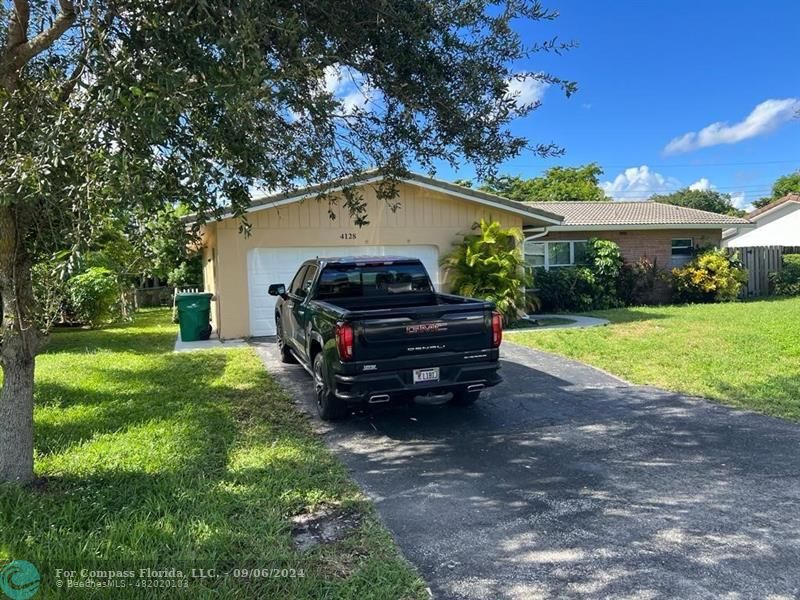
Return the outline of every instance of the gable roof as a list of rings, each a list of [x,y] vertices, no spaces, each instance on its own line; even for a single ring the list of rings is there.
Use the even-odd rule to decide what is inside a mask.
[[[748,219],[757,220],[767,213],[788,203],[795,203],[800,204],[800,193],[791,193],[751,212],[747,214]]]
[[[534,206],[534,203],[517,202],[500,196],[451,183],[416,173],[410,173],[404,177],[400,177],[399,181],[424,188],[442,192],[463,199],[518,214],[524,217],[535,219],[541,225],[559,225],[564,219],[547,207]],[[247,212],[276,207],[314,197],[321,193],[334,193],[348,186],[366,185],[380,181],[384,176],[376,170],[372,170],[324,184],[313,185],[289,192],[257,197],[253,199]]]
[[[661,227],[700,227],[707,226],[711,228],[750,225],[750,220],[696,209],[649,201],[602,201],[598,202],[572,201],[535,202],[527,203],[538,208],[547,207],[550,211],[563,216],[564,220],[559,229],[569,228],[590,227],[608,228],[629,227],[656,228]]]

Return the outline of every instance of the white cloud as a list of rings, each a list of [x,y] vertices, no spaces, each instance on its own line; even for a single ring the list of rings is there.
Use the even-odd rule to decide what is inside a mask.
[[[601,182],[600,186],[606,194],[616,200],[629,201],[641,201],[648,200],[653,194],[669,194],[686,187],[692,190],[714,190],[718,188],[708,178],[702,177],[688,186],[684,186],[678,179],[666,176],[650,170],[649,166],[643,166],[627,168],[612,181]],[[737,209],[751,210],[752,204],[748,201],[746,192],[736,192],[730,194],[732,203]]]
[[[646,164],[639,167],[633,167],[626,169],[612,181],[602,182],[600,185],[607,195],[617,200],[645,200],[654,194],[671,193],[680,187],[680,183],[677,179],[652,171]]]
[[[375,91],[371,87],[363,83],[354,87],[340,98],[344,109],[344,112],[348,114],[352,113],[357,109],[361,109],[365,110],[374,97]]]
[[[730,194],[731,202],[734,207],[748,211],[752,209],[752,203],[747,201],[747,196],[746,192],[735,192]],[[688,189],[693,190],[707,191],[708,190],[715,190],[718,188],[707,178],[703,177],[688,186]]]
[[[336,95],[337,91],[344,85],[344,74],[341,69],[341,68],[338,64],[328,66],[324,69],[321,84],[325,91],[332,95]]]
[[[317,93],[327,93],[334,97],[341,105],[341,113],[346,114],[351,114],[357,109],[367,110],[369,106],[375,104],[380,92],[366,83],[361,73],[353,69],[336,64],[325,68],[322,76],[318,82]],[[292,121],[300,119],[305,116],[290,109],[289,116]]]
[[[731,202],[736,208],[744,210],[748,212],[753,209],[752,203],[747,201],[746,195],[745,191],[731,194]]]
[[[513,98],[519,106],[534,104],[541,101],[545,92],[551,85],[538,79],[536,74],[532,73],[518,73],[507,81],[507,86],[506,98]]]
[[[673,154],[687,152],[702,148],[723,144],[732,144],[768,133],[795,117],[800,109],[800,98],[788,98],[786,99],[771,99],[758,104],[748,116],[742,121],[732,124],[724,122],[715,122],[696,132],[688,132],[671,140],[664,149],[665,154]]]
[[[711,184],[710,180],[706,178],[700,178],[699,180],[689,185],[688,188],[691,190],[696,190],[705,191],[713,189],[715,186]]]
[[[325,68],[322,83],[326,91],[340,101],[345,113],[349,114],[358,109],[366,109],[368,104],[372,101],[375,95],[375,90],[365,82],[361,73],[348,68],[343,68],[339,65],[333,65]]]

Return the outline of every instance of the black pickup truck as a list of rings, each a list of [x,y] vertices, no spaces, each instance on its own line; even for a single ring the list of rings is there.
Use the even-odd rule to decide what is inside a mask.
[[[444,398],[451,393],[450,403],[464,406],[473,403],[483,389],[500,383],[498,355],[502,336],[502,322],[492,303],[435,292],[425,268],[418,259],[399,257],[345,257],[312,259],[303,264],[287,288],[284,284],[270,284],[269,294],[278,297],[275,312],[278,345],[283,362],[299,362],[314,378],[318,412],[323,419],[329,420],[346,416],[350,408],[424,396]]]

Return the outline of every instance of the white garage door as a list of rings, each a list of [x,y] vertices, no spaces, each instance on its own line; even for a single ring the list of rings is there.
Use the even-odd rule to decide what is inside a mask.
[[[282,248],[260,248],[249,251],[248,256],[249,307],[250,331],[252,336],[274,335],[275,331],[274,308],[276,299],[267,293],[268,286],[272,283],[284,283],[288,285],[302,263],[311,258],[330,256],[370,255],[375,256],[395,255],[419,258],[425,266],[437,290],[439,270],[438,263],[438,249],[434,246],[423,245],[421,246],[370,246]]]

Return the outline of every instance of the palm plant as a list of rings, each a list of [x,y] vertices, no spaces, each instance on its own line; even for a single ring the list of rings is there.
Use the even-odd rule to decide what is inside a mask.
[[[532,286],[532,269],[525,263],[521,247],[523,235],[519,229],[510,228],[504,229],[499,222],[483,220],[474,224],[472,229],[475,233],[465,236],[464,241],[440,261],[445,268],[451,289],[456,294],[491,301],[495,303],[506,324],[512,323],[527,314],[533,307],[533,299],[526,295],[526,289]]]

